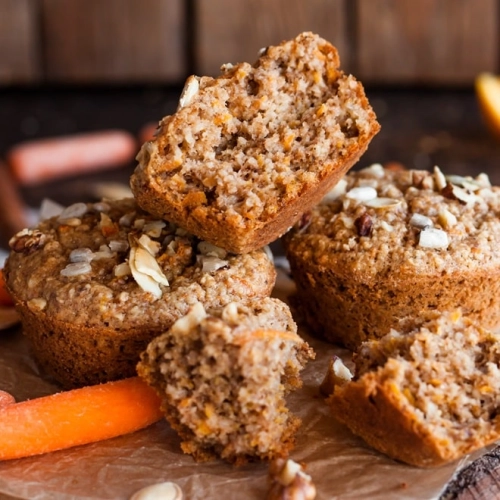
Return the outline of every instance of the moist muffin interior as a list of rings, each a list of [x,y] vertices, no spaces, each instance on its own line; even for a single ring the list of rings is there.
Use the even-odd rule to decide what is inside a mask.
[[[287,306],[276,299],[264,299],[258,303],[246,305],[233,303],[220,310],[211,310],[209,315],[194,320],[188,316],[180,320],[165,334],[153,340],[141,357],[137,372],[155,388],[162,399],[166,418],[183,439],[182,449],[200,461],[217,456],[238,464],[253,458],[270,458],[284,454],[293,444],[293,436],[301,421],[289,414],[284,395],[302,385],[299,372],[314,352],[296,334],[296,327]]]

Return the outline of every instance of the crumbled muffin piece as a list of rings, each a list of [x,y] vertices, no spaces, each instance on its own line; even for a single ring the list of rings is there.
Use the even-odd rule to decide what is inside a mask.
[[[388,170],[379,165],[374,165],[346,175],[341,186],[301,219],[284,238],[284,244],[297,290],[296,305],[313,331],[327,340],[342,344],[354,351],[365,340],[382,337],[392,328],[407,332],[426,319],[426,315],[436,310],[444,311],[458,308],[487,328],[496,329],[500,324],[500,188],[491,186],[484,173],[475,178],[445,175],[437,168],[432,172],[412,170]]]
[[[178,320],[169,331],[153,340],[142,355],[137,370],[140,376],[158,392],[166,418],[182,439],[182,449],[199,461],[219,457],[230,462],[241,463],[251,459],[270,459],[284,455],[293,447],[294,435],[301,421],[290,413],[286,405],[285,394],[302,386],[299,373],[308,360],[314,357],[312,349],[297,334],[288,306],[277,299],[266,298],[246,305],[231,303],[222,309],[206,311],[200,303],[194,306],[188,315]]]
[[[363,343],[355,356],[356,372],[353,381],[337,387],[328,402],[336,418],[347,425],[352,431],[365,439],[368,444],[393,458],[418,466],[436,466],[456,459],[499,439],[498,416],[500,405],[500,336],[482,329],[458,311],[443,314],[435,313],[435,317],[414,331],[404,334],[394,331],[380,339]]]
[[[339,59],[336,49],[325,40],[311,33],[303,33],[296,38],[267,48],[254,65],[246,63],[223,66],[223,73],[216,79],[191,77],[188,81],[177,112],[162,119],[156,139],[144,144],[138,158],[139,164],[131,179],[132,190],[140,206],[157,216],[177,223],[199,237],[235,253],[244,253],[263,246],[278,238],[307,210],[315,204],[360,157],[380,127],[367,100],[361,83],[339,70]]]

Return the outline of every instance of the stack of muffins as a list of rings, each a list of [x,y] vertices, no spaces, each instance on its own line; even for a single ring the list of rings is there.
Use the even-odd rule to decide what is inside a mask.
[[[379,128],[360,83],[340,70],[337,49],[317,35],[305,32],[294,39],[264,50],[255,64],[224,65],[219,78],[189,78],[175,114],[162,120],[156,138],[142,147],[131,183],[135,199],[74,204],[33,228],[18,233],[10,242],[12,251],[5,268],[7,281],[35,357],[42,369],[64,387],[88,385],[133,375],[137,372],[160,393],[166,418],[183,439],[182,448],[200,460],[216,455],[237,463],[253,458],[273,458],[287,454],[300,421],[286,409],[284,395],[302,384],[298,373],[315,354],[299,336],[287,305],[269,297],[276,278],[273,262],[264,246],[280,237],[307,210],[314,207],[360,157]]]
[[[216,456],[238,464],[252,458],[272,459],[289,453],[299,422],[286,408],[285,394],[301,386],[300,371],[315,354],[299,335],[287,305],[269,297],[277,275],[265,245],[282,236],[297,289],[295,305],[315,334],[355,351],[356,372],[351,380],[347,369],[332,362],[334,386],[327,400],[334,415],[373,446],[395,458],[423,467],[443,463],[500,438],[498,384],[500,352],[497,336],[487,331],[500,325],[500,189],[491,186],[487,177],[445,176],[438,167],[432,172],[386,168],[376,165],[347,174],[380,128],[359,82],[340,71],[337,50],[319,36],[306,32],[294,39],[264,50],[255,64],[224,65],[219,78],[189,78],[176,113],[161,120],[157,136],[142,147],[131,183],[135,199],[71,205],[60,214],[14,236],[6,269],[7,281],[38,363],[65,388],[91,384],[138,374],[158,391],[167,420],[182,438],[182,449],[200,461]]]

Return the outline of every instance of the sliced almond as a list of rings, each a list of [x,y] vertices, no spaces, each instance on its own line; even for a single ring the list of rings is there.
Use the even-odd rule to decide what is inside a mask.
[[[337,183],[323,198],[320,203],[328,203],[337,199],[346,193],[347,182],[346,180],[342,178]]]
[[[91,265],[87,262],[77,262],[68,264],[65,268],[60,271],[61,276],[69,277],[81,275],[89,273],[92,269]]]
[[[135,264],[136,258],[136,254],[138,247],[131,247],[129,257],[129,264],[132,275],[135,280],[139,286],[141,288],[145,291],[150,293],[157,299],[161,298],[162,294],[162,291],[157,281],[147,274],[140,272],[137,268]]]
[[[183,500],[183,494],[181,488],[176,483],[170,482],[164,482],[144,487],[133,494],[130,500]]]
[[[366,202],[373,199],[377,197],[377,193],[376,189],[370,186],[362,186],[353,188],[346,193],[346,198],[347,198],[362,202]]]
[[[199,77],[192,75],[187,79],[179,100],[178,110],[186,106],[191,103],[194,97],[199,91],[199,81],[200,81]]]
[[[441,249],[445,249],[448,247],[449,243],[448,235],[445,231],[435,228],[430,227],[421,231],[419,237],[419,246],[426,248]]]
[[[138,240],[137,241],[138,245],[150,253],[151,255],[156,256],[161,248],[161,244],[159,242],[155,241],[150,238],[146,234],[142,234]]]
[[[476,196],[473,194],[468,192],[464,189],[459,187],[460,186],[453,185],[452,188],[453,195],[454,195],[456,199],[465,204],[467,204],[472,203],[476,201]]]
[[[59,216],[63,212],[64,208],[62,205],[49,199],[43,199],[40,208],[39,216],[40,220],[44,220],[48,219],[52,217]]]
[[[197,259],[202,268],[202,272],[207,273],[214,272],[222,268],[228,267],[229,263],[227,260],[223,260],[217,257],[201,255],[199,255]]]
[[[378,178],[383,178],[385,174],[385,170],[381,163],[375,163],[361,170],[362,173],[368,173]]]
[[[438,166],[435,166],[433,176],[434,174],[434,179],[437,189],[440,191],[446,187],[447,181],[445,176],[442,172]]]
[[[476,175],[475,181],[479,184],[481,188],[491,188],[492,186],[489,177],[486,173],[480,173],[477,177]]]
[[[376,198],[367,201],[364,204],[365,206],[377,209],[385,209],[392,208],[401,204],[401,200],[392,198],[384,197]]]
[[[417,213],[413,213],[411,217],[409,222],[410,224],[411,225],[420,229],[424,229],[433,226],[433,221],[428,217],[424,215]]]
[[[78,248],[71,251],[69,256],[69,260],[71,263],[82,262],[91,262],[94,258],[94,252],[89,248],[85,247],[83,248]]]
[[[153,238],[158,238],[161,236],[162,230],[166,225],[165,221],[157,220],[156,221],[152,221],[145,224],[142,230],[147,235]]]
[[[136,249],[131,249],[131,254],[129,263],[131,267],[132,273],[134,268],[140,273],[144,274],[154,279],[157,283],[166,286],[170,285],[167,279],[153,255],[139,245]],[[133,256],[132,255],[132,250],[135,250]]]
[[[84,203],[80,202],[71,205],[65,208],[60,214],[58,218],[59,221],[63,221],[66,219],[75,218],[79,218],[88,212],[88,206]]]
[[[201,241],[197,247],[198,251],[203,255],[207,256],[216,257],[220,259],[225,259],[227,255],[227,251],[217,246],[212,244],[205,241]]]

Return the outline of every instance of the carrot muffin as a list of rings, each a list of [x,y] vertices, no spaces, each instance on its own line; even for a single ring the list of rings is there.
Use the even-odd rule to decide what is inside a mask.
[[[418,329],[406,334],[394,331],[381,339],[363,343],[354,359],[356,367],[355,379],[337,387],[328,401],[335,417],[375,448],[393,458],[418,466],[436,466],[453,460],[500,439],[499,411],[500,407],[500,336],[482,329],[469,319],[461,316],[459,310],[441,316],[437,314]]]
[[[153,340],[142,355],[137,368],[138,374],[159,393],[166,418],[182,439],[181,449],[199,461],[219,457],[230,462],[243,463],[250,459],[270,459],[285,455],[293,446],[295,433],[301,421],[291,414],[286,406],[285,394],[303,385],[298,374],[308,360],[314,357],[313,350],[296,334],[296,327],[287,305],[277,299],[265,298],[245,305],[232,303],[221,309],[206,311],[201,303],[196,304],[186,316],[178,320],[169,331]]]
[[[6,281],[22,320],[24,332],[31,342],[34,354],[40,365],[64,387],[87,385],[133,375],[140,354],[152,338],[166,330],[198,300],[210,307],[219,307],[233,301],[268,296],[271,292],[276,276],[273,264],[263,249],[244,255],[233,255],[187,233],[184,229],[157,219],[138,208],[132,199],[91,204],[77,203],[65,209],[60,215],[41,222],[37,228],[23,230],[10,240],[11,252],[5,267]]]
[[[487,328],[496,329],[500,324],[500,188],[492,187],[486,175],[481,174],[475,178],[445,175],[436,167],[433,172],[409,170],[390,171],[377,164],[356,172],[349,173],[318,206],[304,215],[285,238],[286,252],[297,287],[296,304],[313,331],[328,340],[355,349],[362,341],[381,337],[392,328],[407,332],[424,320],[429,312],[453,310],[461,306],[463,312]]]
[[[244,253],[263,246],[278,238],[307,210],[319,201],[323,196],[360,157],[380,127],[366,98],[362,85],[354,77],[341,72],[337,50],[329,43],[313,33],[303,33],[294,39],[265,49],[255,64],[224,64],[219,78],[189,77],[176,113],[161,120],[156,139],[144,144],[137,158],[139,163],[131,180],[132,191],[140,206],[158,217],[175,222],[203,239],[235,253]]]

